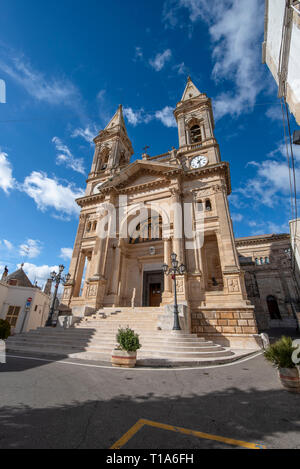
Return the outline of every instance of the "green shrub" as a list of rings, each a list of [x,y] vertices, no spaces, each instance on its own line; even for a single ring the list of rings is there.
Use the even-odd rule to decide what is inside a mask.
[[[118,331],[116,338],[117,341],[121,350],[124,350],[128,352],[134,352],[140,348],[141,348],[141,345],[139,341],[139,336],[133,330],[128,327],[126,328],[119,328]]]
[[[11,332],[11,328],[10,323],[6,320],[0,319],[0,339],[3,340],[7,339],[10,336]]]
[[[293,351],[298,347],[292,347],[292,338],[290,337],[283,336],[277,341],[268,347],[264,353],[266,360],[271,362],[275,367],[280,368],[294,368],[295,364],[292,360],[292,355]]]

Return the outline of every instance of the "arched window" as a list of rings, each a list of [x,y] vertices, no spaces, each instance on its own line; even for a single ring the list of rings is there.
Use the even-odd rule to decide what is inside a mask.
[[[92,231],[95,231],[97,227],[97,221],[94,221],[92,227]]]
[[[282,320],[276,297],[272,295],[268,295],[266,299],[268,308],[270,315],[271,319],[277,319]]]
[[[270,263],[269,258],[270,257],[265,257],[265,264],[269,264]]]
[[[190,129],[190,137],[191,143],[199,143],[202,141],[201,130],[199,125],[197,124],[195,125],[193,125]]]
[[[256,265],[260,265],[260,262],[258,258],[255,258],[255,261]]]
[[[212,209],[211,203],[209,199],[208,198],[205,202],[205,210],[207,211],[211,211]]]
[[[264,264],[264,260],[261,256],[260,260],[260,264],[263,265]]]
[[[107,168],[107,164],[109,157],[110,151],[108,147],[104,147],[100,153],[98,160],[98,166],[97,170],[100,171],[104,170]]]
[[[91,231],[91,223],[90,221],[87,225],[86,231],[89,232]]]
[[[162,219],[160,215],[156,215],[151,217],[150,217],[137,225],[135,231],[130,238],[129,241],[130,244],[135,244],[143,242],[159,240],[162,239]]]

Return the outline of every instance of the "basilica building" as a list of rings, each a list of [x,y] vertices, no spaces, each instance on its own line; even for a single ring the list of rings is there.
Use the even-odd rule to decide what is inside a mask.
[[[106,127],[94,138],[95,152],[87,183],[85,195],[76,200],[81,209],[70,269],[71,278],[64,288],[63,303],[72,309],[72,315],[83,317],[106,308],[142,308],[147,316],[147,309],[159,308],[168,314],[174,303],[174,287],[176,286],[182,328],[214,341],[236,347],[254,343],[260,330],[283,324],[296,328],[296,313],[298,306],[298,287],[291,268],[289,235],[266,235],[235,239],[228,202],[231,189],[229,162],[222,161],[219,146],[214,134],[214,120],[211,100],[188,79],[184,92],[174,111],[174,115],[178,126],[178,148],[163,154],[150,157],[146,149],[141,159],[130,162],[133,150],[126,128],[121,105]],[[171,266],[171,253],[176,253],[178,265],[183,267],[176,277],[165,273],[164,264]]]

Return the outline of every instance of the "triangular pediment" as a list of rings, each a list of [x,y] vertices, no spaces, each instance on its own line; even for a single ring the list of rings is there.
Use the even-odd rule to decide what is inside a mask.
[[[120,188],[131,187],[150,184],[155,183],[166,180],[167,182],[167,176],[166,176],[169,171],[177,171],[181,169],[179,165],[172,165],[168,163],[160,163],[149,161],[144,161],[138,160],[131,164],[125,168],[109,182],[105,184],[103,188],[108,187],[111,185],[116,189]]]
[[[197,87],[194,84],[190,78],[189,76],[183,95],[181,101],[186,101],[193,98],[200,96],[201,94]]]

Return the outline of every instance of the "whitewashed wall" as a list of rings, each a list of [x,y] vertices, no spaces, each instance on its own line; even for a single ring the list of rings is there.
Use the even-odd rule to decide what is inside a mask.
[[[278,85],[278,68],[283,22],[285,7],[285,0],[266,0],[265,35],[265,39],[263,57]],[[294,115],[299,125],[300,123],[300,17],[295,11],[293,14],[293,20],[288,68],[287,83],[287,100],[290,110]]]
[[[32,288],[13,286],[9,286],[1,282],[0,283],[0,318],[5,320],[10,305],[11,306],[19,306],[21,308],[16,326],[12,332],[16,333],[25,332],[45,325],[49,311],[50,305],[50,300],[48,296],[40,290],[36,288]],[[25,308],[28,297],[32,297],[31,307],[26,315]],[[22,328],[24,321],[24,327]]]

